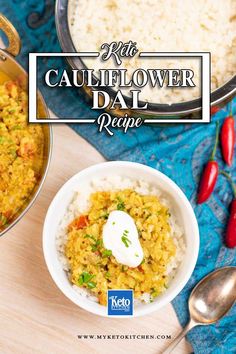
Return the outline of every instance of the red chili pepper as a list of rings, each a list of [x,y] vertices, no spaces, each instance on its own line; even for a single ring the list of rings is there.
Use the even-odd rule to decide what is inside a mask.
[[[219,111],[220,109],[220,107],[218,106],[212,106],[211,109],[211,115],[213,115]]]
[[[213,191],[217,180],[219,170],[217,161],[209,161],[204,169],[200,184],[197,202],[199,204],[203,203],[209,198]]]
[[[215,143],[211,158],[206,165],[203,172],[200,182],[199,190],[198,194],[197,203],[199,204],[203,203],[209,198],[213,191],[216,183],[219,172],[218,162],[214,160],[218,144],[219,136],[219,124],[217,121]]]
[[[226,118],[222,126],[221,133],[221,148],[224,161],[230,166],[232,165],[234,152],[235,138],[235,134],[234,119],[232,115],[232,114]]]
[[[232,248],[236,247],[236,199],[233,199],[232,203],[231,201],[230,212],[230,217],[228,223],[226,232],[226,236],[225,240],[227,247]]]
[[[221,174],[223,174],[229,181],[232,187],[234,195],[234,197],[231,203],[230,208],[230,215],[227,226],[225,238],[225,242],[227,247],[232,248],[236,247],[236,187],[232,180],[232,179],[226,172],[222,171],[221,170]]]

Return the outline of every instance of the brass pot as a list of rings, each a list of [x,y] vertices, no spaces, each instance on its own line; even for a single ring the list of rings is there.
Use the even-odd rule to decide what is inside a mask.
[[[8,78],[15,80],[19,80],[27,91],[28,74],[25,71],[17,62],[14,58],[19,54],[21,47],[21,43],[20,38],[17,32],[11,23],[0,13],[0,28],[6,35],[8,39],[9,45],[6,49],[0,49],[0,72]],[[25,204],[18,212],[14,217],[12,221],[8,224],[6,228],[0,232],[0,237],[4,234],[20,220],[30,208],[33,204],[39,194],[46,177],[48,170],[51,156],[52,146],[52,130],[50,125],[43,124],[44,142],[44,159],[42,171],[41,176],[29,198],[28,199]],[[41,94],[38,92],[38,107],[39,117],[49,117],[49,113],[45,103]]]

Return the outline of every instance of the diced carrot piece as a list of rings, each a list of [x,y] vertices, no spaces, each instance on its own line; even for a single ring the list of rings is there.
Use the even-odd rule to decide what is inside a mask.
[[[6,86],[11,96],[11,97],[16,98],[18,94],[18,90],[17,86],[14,82],[10,81],[6,83]]]
[[[71,224],[69,224],[68,229],[71,230],[73,229],[71,228],[74,228],[78,230],[83,228],[87,226],[89,224],[88,217],[89,216],[83,215],[80,216],[74,220],[73,220]]]
[[[7,211],[4,213],[3,213],[7,219],[10,219],[11,215],[12,217],[12,212],[13,211],[9,210]]]
[[[98,295],[98,298],[99,304],[106,305],[107,298],[106,294],[102,293]]]
[[[138,266],[138,270],[143,273],[144,273],[144,271],[141,266],[142,265]]]
[[[18,156],[20,156],[24,158],[32,158],[36,152],[36,147],[35,143],[27,138],[23,138],[21,141],[20,146],[17,152]]]

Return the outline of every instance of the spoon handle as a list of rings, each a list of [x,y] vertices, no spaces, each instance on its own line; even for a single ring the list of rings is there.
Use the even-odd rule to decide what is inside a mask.
[[[191,320],[189,322],[179,335],[175,338],[173,342],[168,346],[166,350],[161,353],[163,354],[167,354],[171,353],[178,344],[183,338],[189,330],[198,325],[198,324]]]

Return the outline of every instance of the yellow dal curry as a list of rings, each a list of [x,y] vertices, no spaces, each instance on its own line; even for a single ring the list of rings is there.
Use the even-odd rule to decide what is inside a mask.
[[[43,163],[44,137],[42,127],[38,125],[30,125],[27,123],[28,107],[28,98],[26,92],[16,83],[12,81],[8,81],[3,83],[0,82],[0,177],[0,231],[6,227],[8,223],[12,221],[20,209],[25,205],[40,177]]]
[[[96,192],[90,196],[91,207],[86,215],[81,215],[77,218],[68,226],[67,237],[67,242],[65,246],[65,254],[69,262],[70,268],[70,279],[72,283],[78,286],[88,288],[98,299],[100,304],[106,305],[107,299],[107,289],[133,289],[135,298],[139,298],[145,293],[149,293],[152,299],[164,291],[168,283],[168,277],[166,274],[167,266],[171,259],[176,254],[176,247],[170,234],[169,213],[169,209],[162,205],[156,196],[145,195],[141,195],[130,189],[125,190],[104,192]],[[122,210],[128,213],[135,221],[139,234],[139,239],[144,252],[144,258],[142,263],[136,268],[131,268],[118,263],[110,251],[103,247],[102,236],[103,227],[109,214],[112,210]]]

